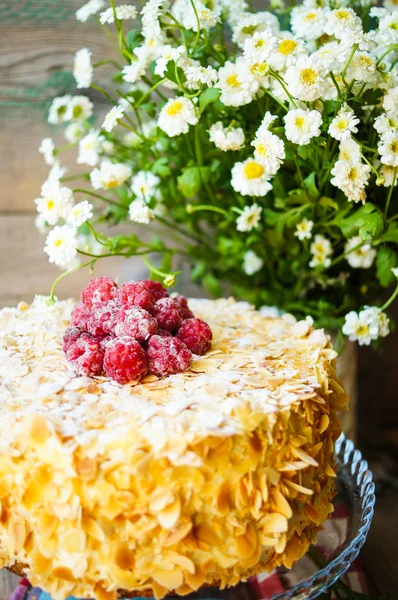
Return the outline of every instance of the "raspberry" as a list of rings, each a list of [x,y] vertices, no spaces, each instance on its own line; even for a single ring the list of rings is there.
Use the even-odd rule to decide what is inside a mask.
[[[178,330],[182,323],[182,318],[180,314],[180,308],[178,302],[170,298],[162,298],[156,302],[152,314],[156,318],[159,328],[168,330],[172,332]]]
[[[88,319],[87,326],[87,331],[92,335],[96,337],[103,337],[112,333],[114,328],[116,315],[118,307],[115,301],[112,301],[95,304],[92,309],[90,318]]]
[[[101,346],[101,342],[86,333],[82,333],[82,335],[71,344],[68,349],[66,355],[68,361],[76,374],[81,375],[93,376],[101,374],[103,366],[104,352]]]
[[[157,332],[157,322],[147,311],[139,307],[126,305],[120,308],[116,316],[115,334],[120,337],[123,336],[130,336],[134,338],[138,341],[144,341]]]
[[[154,299],[152,295],[148,290],[144,282],[135,282],[126,282],[121,285],[117,293],[117,301],[120,306],[126,305],[133,306],[137,306],[151,312],[154,304]]]
[[[84,304],[80,301],[75,304],[73,309],[71,315],[70,325],[81,328],[81,329],[86,330],[87,328],[87,323],[90,316],[90,311]]]
[[[173,337],[163,337],[155,335],[150,338],[148,345],[149,371],[161,377],[171,375],[185,370],[189,368],[192,360],[192,353],[180,339]]]
[[[173,337],[171,332],[167,330],[163,329],[158,329],[156,333],[156,335],[160,336],[161,337]]]
[[[140,282],[140,283],[144,284],[146,288],[152,295],[155,301],[156,301],[162,298],[168,297],[168,293],[161,283],[150,280],[144,280]]]
[[[82,301],[87,308],[91,309],[93,305],[111,300],[114,298],[117,288],[116,284],[110,277],[97,277],[90,281],[90,283],[82,290],[81,297]]]
[[[84,332],[81,328],[77,327],[71,327],[66,330],[63,338],[63,342],[62,349],[65,354],[71,346],[84,334]]]
[[[180,310],[179,308],[180,314],[183,320],[187,319],[195,317],[194,316],[194,315],[188,306],[188,301],[186,297],[182,295],[178,294],[177,294],[172,298],[179,304]]]
[[[115,339],[113,335],[107,335],[100,341],[101,347],[105,352],[106,345],[112,340]]]
[[[122,384],[138,380],[144,376],[147,372],[147,358],[144,351],[138,342],[130,337],[124,336],[120,338],[116,338],[108,343],[105,350],[104,367],[107,376]]]
[[[198,318],[192,318],[185,320],[177,334],[178,338],[185,343],[185,344],[194,354],[203,355],[211,348],[212,332],[208,324]]]

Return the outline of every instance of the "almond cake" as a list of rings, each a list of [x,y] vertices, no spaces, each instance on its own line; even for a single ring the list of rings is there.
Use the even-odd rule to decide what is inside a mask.
[[[247,304],[232,300],[189,300],[189,307],[212,327],[213,347],[203,356],[195,356],[189,371],[162,378],[148,374],[139,383],[123,385],[104,377],[76,376],[67,366],[62,350],[62,339],[70,319],[73,300],[58,302],[50,308],[40,296],[31,304],[0,310],[0,565],[25,573],[33,585],[42,587],[57,600],[70,596],[111,600],[123,589],[131,595],[162,597],[172,591],[183,596],[205,585],[232,586],[254,574],[281,565],[289,567],[304,554],[331,511],[335,480],[334,443],[341,431],[336,411],[346,407],[348,400],[335,371],[336,354],[324,330],[314,330],[311,318],[298,322],[292,317],[266,318]]]

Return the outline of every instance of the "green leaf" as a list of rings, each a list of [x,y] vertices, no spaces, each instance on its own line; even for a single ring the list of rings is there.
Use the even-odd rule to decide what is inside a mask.
[[[177,68],[174,60],[169,60],[171,61],[168,61],[166,70],[164,74],[164,77],[177,84],[178,84],[176,73],[176,70],[180,82],[185,84],[186,78],[184,72],[182,68],[177,66]]]
[[[299,146],[297,149],[297,153],[302,159],[306,160],[308,157],[309,150],[308,149],[306,146]]]
[[[181,192],[186,198],[191,198],[197,194],[201,188],[203,183],[209,180],[210,171],[209,167],[189,167],[183,171],[182,175],[177,178],[178,188]]]
[[[137,30],[133,29],[134,30],[129,31],[126,36],[126,43],[131,53],[137,46],[141,45],[144,40],[144,38],[141,33]]]
[[[319,196],[319,191],[316,185],[316,174],[317,173],[313,172],[308,175],[304,181],[304,187],[313,198],[318,198]]]
[[[398,262],[398,256],[396,252],[386,246],[381,246],[378,251],[376,260],[377,276],[380,282],[383,287],[387,287],[395,281],[396,279],[391,270],[393,268],[397,266]]]
[[[332,208],[337,211],[339,209],[339,205],[332,199],[328,197],[324,196],[322,196],[319,201],[319,203],[321,206],[328,207]]]
[[[386,232],[381,236],[380,240],[382,241],[398,243],[398,223],[391,223],[388,227]]]
[[[171,174],[171,170],[168,164],[168,158],[164,157],[162,157],[155,161],[155,162],[152,167],[152,172],[157,175],[161,177],[166,177],[170,175]]]
[[[207,88],[199,97],[199,108],[201,113],[206,109],[208,105],[217,101],[221,94],[221,90],[217,88]]]
[[[382,234],[385,228],[385,218],[383,214],[376,206],[371,203],[366,203],[366,204],[346,218],[342,219],[337,219],[336,223],[340,228],[346,238],[349,238],[358,235],[365,241],[370,241],[381,234]]]

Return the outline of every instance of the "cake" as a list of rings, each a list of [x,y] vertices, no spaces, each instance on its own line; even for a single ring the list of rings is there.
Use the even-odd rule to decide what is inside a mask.
[[[31,304],[0,310],[0,565],[25,573],[33,585],[41,586],[57,600],[70,596],[111,600],[123,589],[131,595],[154,595],[158,599],[171,592],[184,595],[206,585],[224,587],[234,585],[256,573],[283,565],[290,568],[306,551],[332,509],[335,482],[334,443],[340,432],[337,411],[346,407],[348,399],[335,372],[336,353],[324,331],[313,329],[311,318],[297,322],[290,314],[280,318],[266,318],[247,304],[232,300],[189,300],[189,306],[197,316],[209,323],[213,332],[212,349],[203,356],[194,356],[190,370],[164,378],[148,375],[136,385],[122,385],[104,377],[76,376],[67,366],[62,349],[62,336],[68,326],[73,303],[72,299],[49,306],[40,296]]]

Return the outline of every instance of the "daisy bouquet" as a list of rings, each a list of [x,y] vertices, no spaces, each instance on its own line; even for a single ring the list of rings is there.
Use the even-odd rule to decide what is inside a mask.
[[[168,285],[175,284],[178,254],[191,266],[191,277],[214,296],[229,292],[258,306],[279,307],[265,310],[291,312],[300,316],[311,314],[317,322],[365,345],[389,334],[389,318],[385,311],[397,295],[398,259],[398,6],[396,0],[385,0],[383,7],[372,6],[372,1],[307,0],[293,7],[276,0],[272,11],[254,11],[246,0],[154,0],[126,5],[90,0],[75,15],[82,23],[93,18],[116,45],[115,55],[97,62],[88,47],[76,52],[73,68],[78,94],[55,98],[49,110],[49,123],[65,125],[66,146],[76,146],[78,173],[66,174],[60,162],[60,151],[49,137],[39,147],[51,169],[37,202],[37,225],[48,232],[44,252],[65,272],[93,264],[108,256],[142,255],[152,277]],[[89,94],[94,89],[111,103],[105,119],[96,114]],[[107,86],[97,86],[94,75],[105,65],[115,68]],[[126,221],[132,226],[124,235],[108,236],[106,226]],[[397,287],[386,301],[386,288]]]

